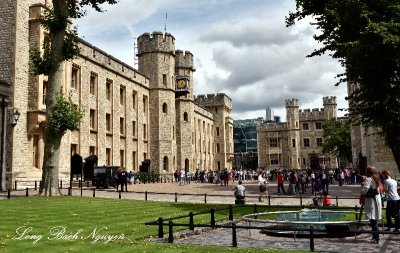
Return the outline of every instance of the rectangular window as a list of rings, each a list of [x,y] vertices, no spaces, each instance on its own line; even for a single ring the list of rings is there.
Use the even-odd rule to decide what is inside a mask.
[[[294,139],[292,139],[292,147],[296,147],[296,140]]]
[[[125,166],[125,152],[124,150],[120,150],[120,168],[124,168]]]
[[[309,130],[309,126],[308,123],[303,123],[303,130]]]
[[[125,135],[125,119],[121,117],[120,120],[120,135]]]
[[[136,106],[137,100],[137,94],[138,93],[134,92],[132,94],[132,100],[133,110],[136,111],[136,110],[137,104]]]
[[[308,138],[304,138],[304,147],[310,147],[310,142]]]
[[[270,147],[278,147],[278,139],[274,138],[270,139]]]
[[[79,89],[79,67],[74,65],[72,68],[71,77],[71,88],[77,90]]]
[[[137,136],[136,121],[132,121],[132,136],[135,137]]]
[[[215,152],[220,153],[220,144],[218,142],[216,147],[217,151]]]
[[[107,78],[106,85],[106,99],[109,101],[111,101],[112,95],[112,89],[113,81],[108,79]]]
[[[147,111],[147,96],[143,96],[143,113],[145,113],[146,115]]]
[[[106,114],[106,130],[107,132],[111,132],[112,127],[111,122],[112,124],[111,115],[112,114],[106,113]]]
[[[95,150],[95,146],[90,146],[89,149],[89,155],[96,155]]]
[[[96,73],[92,72],[91,71],[90,80],[90,94],[92,95],[96,95],[97,87],[97,82],[98,78]]]
[[[303,158],[303,165],[306,165],[306,158]]]
[[[136,158],[136,153],[134,150],[132,153],[132,171],[137,171],[136,167],[137,169]]]
[[[33,141],[32,139],[33,145],[33,155],[32,153],[33,161],[33,165],[34,167],[39,168],[40,154],[39,149],[40,151],[39,145],[39,141],[40,139],[38,135],[33,135]]]
[[[96,130],[96,125],[97,127],[96,120],[96,111],[94,109],[90,109],[90,127],[92,130]]]
[[[165,74],[163,74],[162,79],[162,83],[163,85],[167,85],[167,75]]]
[[[125,106],[125,87],[121,86],[120,89],[120,104],[121,106]]]
[[[43,81],[42,94],[42,105],[46,105],[46,98],[48,83],[47,81]]]
[[[112,158],[111,154],[111,150],[110,148],[106,148],[106,164],[107,166],[111,166],[112,165],[112,161],[111,158]]]
[[[145,124],[143,124],[143,139],[146,140],[147,140],[147,125]]]
[[[316,138],[316,142],[318,147],[322,147],[323,145],[323,139],[321,138]]]
[[[315,128],[319,130],[322,129],[322,123],[320,122],[316,122],[315,124]]]
[[[219,135],[219,127],[216,127],[216,131],[218,137]]]
[[[275,165],[279,164],[278,155],[276,154],[271,154],[270,157],[270,163],[271,165]]]

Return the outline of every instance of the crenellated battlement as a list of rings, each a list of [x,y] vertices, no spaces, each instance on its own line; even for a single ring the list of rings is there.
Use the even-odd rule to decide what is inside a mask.
[[[336,97],[337,96],[325,96],[327,97],[323,97],[323,103],[324,107],[326,105],[335,105],[337,104]]]
[[[193,65],[193,54],[189,51],[175,50],[175,66],[178,68],[186,68],[194,70]]]
[[[299,110],[300,117],[300,121],[320,120],[323,120],[325,116],[325,112],[324,108],[315,108],[311,109],[307,109]]]
[[[299,100],[295,98],[291,98],[293,99],[287,99],[285,100],[286,108],[291,107],[299,107]]]
[[[161,52],[170,53],[174,54],[175,50],[175,39],[170,33],[166,33],[164,34],[161,32],[156,31],[151,34],[149,33],[145,33],[138,37],[137,41],[138,49],[138,56],[139,56],[146,53],[157,52]]]
[[[199,95],[194,98],[196,104],[197,104],[203,107],[210,106],[224,105],[230,109],[232,109],[232,100],[226,94],[222,93],[218,93],[216,94],[211,94],[203,95]]]

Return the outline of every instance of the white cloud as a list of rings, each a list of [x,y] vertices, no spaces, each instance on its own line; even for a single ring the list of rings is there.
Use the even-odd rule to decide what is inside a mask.
[[[176,48],[191,51],[195,57],[195,94],[223,92],[233,99],[233,114],[234,119],[264,117],[266,106],[275,107],[275,114],[284,112],[284,100],[290,98],[299,98],[302,108],[322,107],[322,96],[336,96],[339,103],[338,107],[348,107],[344,99],[346,92],[345,84],[335,88],[336,79],[334,77],[343,71],[339,64],[327,56],[305,58],[317,46],[312,37],[315,32],[306,20],[290,28],[285,27],[285,16],[295,9],[294,1],[290,0],[217,0],[192,1],[182,0],[121,0],[118,4],[106,7],[107,12],[98,14],[91,11],[87,17],[79,21],[79,33],[91,43],[133,66],[134,46],[133,37],[139,37],[143,32],[164,31],[165,13],[168,13],[167,29],[176,39]]]

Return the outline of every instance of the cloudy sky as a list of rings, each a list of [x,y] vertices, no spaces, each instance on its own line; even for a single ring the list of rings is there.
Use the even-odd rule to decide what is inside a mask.
[[[275,115],[285,119],[285,99],[296,98],[300,100],[300,108],[321,108],[323,96],[337,96],[338,108],[347,107],[345,85],[335,86],[336,80],[335,76],[343,71],[339,64],[328,56],[305,58],[318,44],[311,38],[315,32],[308,22],[301,22],[290,28],[285,28],[285,17],[291,11],[295,11],[295,0],[121,0],[117,5],[104,6],[105,14],[89,10],[87,16],[75,22],[80,36],[90,43],[128,64],[136,68],[134,56],[134,40],[145,32],[159,31],[164,32],[166,23],[166,30],[176,38],[176,49],[187,50],[195,55],[194,94],[225,93],[233,100],[233,119],[243,119],[265,117],[265,110],[267,106],[274,108]]]

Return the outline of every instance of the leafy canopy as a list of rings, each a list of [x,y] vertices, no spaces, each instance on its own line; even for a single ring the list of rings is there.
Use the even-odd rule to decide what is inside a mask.
[[[317,28],[320,34],[314,35],[314,39],[322,44],[321,48],[315,49],[308,57],[328,53],[345,67],[345,73],[338,74],[339,80],[338,84],[344,82],[351,82],[357,84],[356,88],[349,96],[352,115],[360,115],[357,121],[367,126],[380,127],[387,141],[394,139],[400,143],[400,28],[400,1],[396,0],[296,0],[296,12],[291,12],[286,19],[287,26],[292,26],[297,21],[309,16],[313,18],[312,24]]]
[[[75,105],[69,95],[66,99],[62,93],[58,93],[55,103],[52,109],[49,113],[47,121],[47,129],[55,134],[59,133],[63,133],[68,130],[74,131],[79,130],[79,124],[85,113]]]
[[[323,135],[324,139],[323,148],[323,153],[327,153],[331,154],[335,156],[344,158],[350,161],[352,160],[351,139],[349,121],[343,122],[339,120],[335,119],[330,119],[323,124]]]

